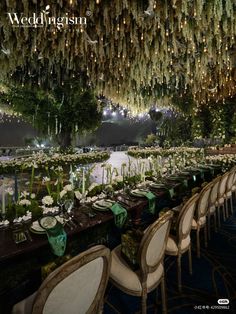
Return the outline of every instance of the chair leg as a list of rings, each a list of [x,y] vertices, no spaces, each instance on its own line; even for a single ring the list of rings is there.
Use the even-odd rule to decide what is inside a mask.
[[[212,215],[208,214],[207,219],[207,225],[208,237],[209,241],[211,237],[210,231],[211,225],[211,216]]]
[[[214,213],[214,231],[217,232],[217,227],[216,214],[216,210]]]
[[[231,196],[230,199],[230,205],[231,211],[231,215],[233,215],[233,196]]]
[[[226,197],[225,204],[225,217],[228,218],[229,216],[228,204],[228,200]]]
[[[197,243],[196,241],[197,247],[197,257],[200,258],[200,234],[199,236],[200,230],[198,226],[196,233],[196,239]]]
[[[165,283],[165,279],[164,274],[161,282],[161,289],[162,305],[162,313],[165,314],[167,313],[166,295]]]
[[[192,256],[191,249],[191,245],[190,245],[188,250],[188,254],[189,266],[189,272],[192,276]]]
[[[181,272],[181,254],[178,254],[177,261],[177,270],[178,284],[178,288],[179,292],[182,292],[182,287]]]
[[[223,221],[227,220],[226,219],[225,210],[225,205],[223,202],[222,207],[223,217]]]
[[[207,234],[207,224],[205,224],[204,229],[204,235],[205,243],[205,247],[209,246],[208,245]]]
[[[221,225],[220,220],[220,206],[218,206],[217,209],[218,223],[218,227],[219,229]]]

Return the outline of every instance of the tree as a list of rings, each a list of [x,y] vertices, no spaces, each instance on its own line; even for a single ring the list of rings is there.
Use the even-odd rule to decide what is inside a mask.
[[[157,139],[156,135],[152,134],[148,134],[146,138],[145,143],[148,145],[154,145]]]
[[[77,133],[94,130],[100,125],[102,117],[102,113],[98,105],[93,89],[85,84],[82,80],[70,80],[64,81],[63,85],[57,86],[53,90],[46,91],[42,89],[29,87],[10,87],[4,95],[2,94],[2,101],[7,101],[14,111],[19,113],[44,135],[47,135],[55,139],[59,144],[62,149],[64,149],[71,146],[73,136]]]

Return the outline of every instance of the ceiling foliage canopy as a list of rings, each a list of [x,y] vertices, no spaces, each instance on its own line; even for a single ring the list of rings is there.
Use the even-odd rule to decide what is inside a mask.
[[[50,1],[42,0],[2,0],[0,4],[1,19],[0,32],[0,55],[1,79],[15,78],[22,84],[29,82],[43,86],[52,87],[56,84],[61,84],[70,77],[76,77],[86,73],[91,83],[96,89],[98,94],[102,94],[116,102],[129,108],[135,112],[146,110],[152,104],[164,96],[172,97],[176,95],[190,94],[196,102],[207,102],[213,99],[219,100],[236,94],[235,82],[236,78],[235,70],[236,2],[232,0],[151,0],[147,1],[121,0],[112,1],[102,0],[81,1],[77,0],[54,0]],[[42,16],[46,21],[48,17],[81,17],[80,24],[66,25],[68,23],[53,23],[52,19],[50,25],[39,25],[35,27],[18,27],[11,23],[8,12],[16,12],[28,17]]]

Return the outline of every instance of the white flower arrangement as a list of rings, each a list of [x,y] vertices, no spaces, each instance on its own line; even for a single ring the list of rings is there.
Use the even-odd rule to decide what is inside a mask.
[[[22,199],[19,201],[19,205],[26,206],[30,206],[31,205],[31,201],[30,201],[26,199]]]
[[[7,193],[12,196],[14,193],[13,189],[10,187],[9,187],[4,191]]]
[[[48,206],[52,205],[54,201],[53,202],[53,198],[49,195],[45,196],[44,196],[42,200],[42,204]]]
[[[64,186],[63,190],[67,192],[71,192],[73,189],[71,184],[67,184],[69,185]]]
[[[54,167],[54,170],[59,171],[63,171],[62,165],[67,164],[84,164],[102,161],[106,160],[110,157],[108,152],[94,152],[79,154],[76,153],[72,154],[67,154],[51,153],[47,154],[41,151],[41,152],[34,153],[29,157],[23,157],[19,159],[14,159],[4,160],[0,161],[0,169],[4,172],[13,172],[17,169],[27,169],[29,170],[33,168],[50,168]]]
[[[26,198],[31,194],[27,191],[23,191],[22,193],[21,191],[20,198]]]

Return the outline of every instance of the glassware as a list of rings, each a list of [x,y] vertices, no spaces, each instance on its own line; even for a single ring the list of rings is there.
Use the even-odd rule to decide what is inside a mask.
[[[63,205],[64,207],[65,200],[61,199],[63,198],[58,198],[57,201],[57,203],[60,209],[60,213],[63,209]]]
[[[64,209],[65,207],[66,212],[70,214],[72,209],[73,209],[74,205],[74,200],[70,199],[66,199],[68,200],[65,200],[64,205]]]

